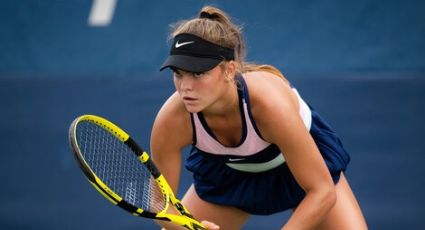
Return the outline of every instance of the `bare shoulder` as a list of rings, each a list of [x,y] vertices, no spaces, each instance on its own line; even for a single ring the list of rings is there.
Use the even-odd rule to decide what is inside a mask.
[[[267,129],[283,119],[293,116],[298,116],[299,105],[297,97],[286,80],[269,72],[257,71],[259,72],[250,72],[243,75],[248,88],[251,105],[251,110],[256,123],[264,137],[268,130]]]
[[[275,83],[280,82],[277,84],[281,84],[282,83],[288,85],[288,81],[279,76],[276,75],[270,72],[264,71],[251,71],[253,72],[248,72],[243,74],[245,80],[250,81],[260,80],[261,81],[270,81]]]
[[[251,106],[268,106],[278,104],[280,105],[288,103],[291,104],[297,108],[297,98],[290,86],[287,80],[268,72],[259,71],[257,72],[251,72],[244,74],[244,78],[247,84],[250,96]]]
[[[180,98],[177,93],[172,94],[161,108],[156,117],[154,123],[152,130],[151,139],[151,143],[152,147],[161,146],[166,143],[169,147],[183,147],[190,144],[192,141],[192,128],[191,124],[190,115],[186,110]]]

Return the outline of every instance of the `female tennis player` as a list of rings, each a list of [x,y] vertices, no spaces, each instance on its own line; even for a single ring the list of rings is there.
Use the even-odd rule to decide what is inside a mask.
[[[186,168],[193,173],[193,182],[182,201],[187,208],[210,229],[241,229],[250,215],[267,215],[291,209],[293,213],[286,223],[282,220],[282,229],[366,229],[367,225],[354,195],[344,174],[350,158],[336,134],[318,113],[302,99],[297,91],[274,66],[249,64],[244,61],[244,44],[240,27],[234,24],[226,13],[214,7],[207,6],[202,9],[197,17],[177,23],[172,34],[173,41],[170,53],[160,70],[168,68],[172,69],[176,92],[170,96],[160,110],[154,122],[151,139],[151,148],[154,160],[174,190],[178,190],[182,149],[191,145],[192,149],[185,163]],[[165,229],[175,229],[178,227],[160,223]]]

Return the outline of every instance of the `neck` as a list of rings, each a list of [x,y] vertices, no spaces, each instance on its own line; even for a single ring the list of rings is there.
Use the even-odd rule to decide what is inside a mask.
[[[230,83],[229,82],[229,86],[225,88],[224,92],[223,93],[217,100],[217,101],[207,108],[205,108],[202,112],[204,116],[215,117],[220,117],[232,115],[236,113],[239,113],[239,98],[236,84]]]

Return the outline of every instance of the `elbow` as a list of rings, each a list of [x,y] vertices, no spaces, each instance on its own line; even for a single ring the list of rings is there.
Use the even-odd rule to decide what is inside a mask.
[[[333,208],[337,201],[337,196],[336,189],[334,184],[327,186],[324,188],[323,187],[322,200],[324,208],[330,211]]]
[[[336,190],[335,185],[331,184],[332,185],[323,185],[315,189],[309,190],[306,191],[307,197],[311,197],[311,199],[315,200],[316,207],[324,212],[326,212],[326,210],[330,210],[329,211],[333,208],[337,201],[337,194]]]
[[[311,194],[311,197],[315,197],[316,202],[315,202],[318,208],[319,209],[323,212],[325,212],[329,211],[333,208],[336,203],[337,199],[337,195],[335,185],[331,184],[327,185],[323,185],[313,190],[310,190],[307,194],[307,195]]]

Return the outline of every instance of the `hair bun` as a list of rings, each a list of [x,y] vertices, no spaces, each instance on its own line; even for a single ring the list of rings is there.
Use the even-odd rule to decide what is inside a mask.
[[[213,20],[218,18],[219,17],[215,14],[212,14],[204,11],[200,13],[199,18],[202,18],[200,19],[204,18]]]

